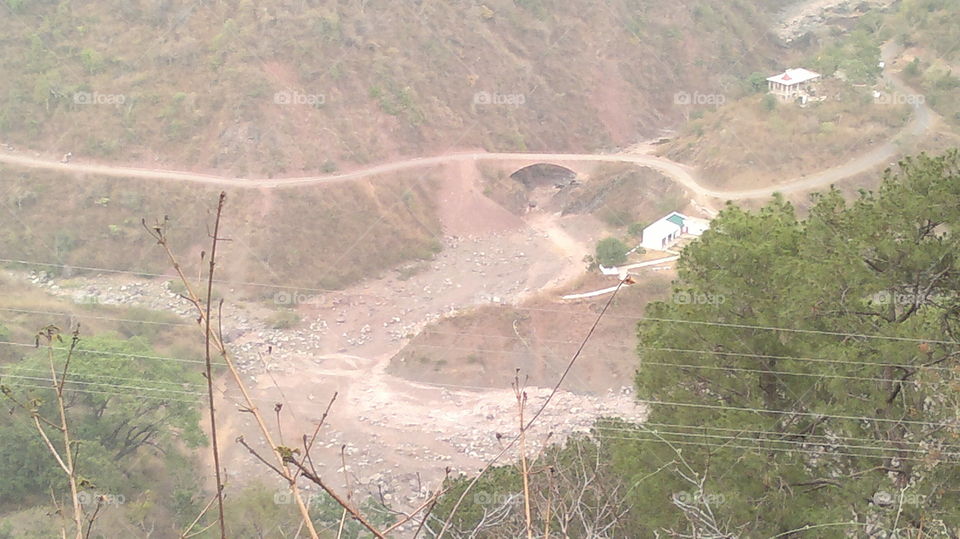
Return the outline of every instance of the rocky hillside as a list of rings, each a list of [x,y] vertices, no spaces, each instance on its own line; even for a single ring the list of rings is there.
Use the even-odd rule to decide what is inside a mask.
[[[768,67],[776,56],[770,17],[788,0],[714,0],[573,2],[556,0],[414,1],[229,0],[197,3],[185,0],[107,0],[86,3],[63,0],[2,0],[0,8],[0,112],[0,138],[3,142],[57,155],[69,152],[81,158],[133,162],[143,166],[218,170],[240,175],[280,175],[326,172],[390,158],[442,152],[453,148],[591,150],[626,145],[681,120],[688,111],[674,103],[675,92],[727,92],[755,69]]]

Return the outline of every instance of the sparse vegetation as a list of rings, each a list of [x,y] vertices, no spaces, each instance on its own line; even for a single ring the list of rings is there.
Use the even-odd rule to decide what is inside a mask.
[[[407,10],[367,2],[335,5],[255,7],[248,3],[208,4],[195,8],[178,0],[149,6],[102,3],[66,7],[44,2],[5,0],[0,32],[4,37],[0,66],[9,76],[0,82],[0,128],[11,142],[101,159],[148,160],[159,154],[166,162],[192,168],[216,168],[239,176],[331,171],[329,163],[356,164],[380,161],[393,154],[419,155],[445,149],[455,139],[458,147],[482,147],[494,150],[591,150],[612,142],[626,144],[642,134],[636,127],[676,113],[654,96],[674,89],[644,75],[654,68],[674,85],[717,87],[725,68],[748,73],[774,54],[774,43],[758,39],[766,22],[767,1],[743,0],[743,6],[714,2],[693,15],[688,4],[660,3],[639,7],[631,0],[615,0],[606,9],[583,10],[573,4],[495,0],[471,8],[468,17],[458,5],[434,3]],[[597,76],[592,72],[598,47],[610,57],[632,58],[605,76],[627,90],[615,100],[618,109],[634,111],[631,122],[603,117],[597,110]],[[474,93],[524,94],[524,106],[476,105]],[[714,28],[708,20],[732,27],[730,32],[698,32],[698,39],[684,39],[684,27]],[[534,86],[529,82],[526,58],[536,58],[542,77]],[[321,145],[303,130],[303,123],[323,127]],[[546,38],[546,27],[566,28],[564,39]],[[523,58],[507,52],[507,42],[523,50]],[[190,39],[168,39],[174,26]],[[463,57],[484,50],[470,61],[468,71]],[[484,129],[464,129],[482,120]],[[606,27],[602,39],[594,31]]]
[[[267,321],[268,325],[274,329],[280,329],[280,330],[293,328],[299,324],[301,320],[300,315],[292,310],[279,310],[270,315]]]
[[[340,288],[403,263],[432,258],[442,247],[432,232],[439,228],[431,179],[413,173],[407,177],[368,185],[338,184],[298,195],[286,190],[278,193],[269,213],[259,214],[259,192],[243,190],[231,191],[239,211],[230,224],[243,241],[225,246],[228,255],[247,260],[224,270],[224,280],[309,287]],[[26,204],[23,199],[0,199],[8,211],[0,212],[0,247],[7,257],[88,267],[124,269],[160,275],[166,272],[165,262],[142,237],[141,217],[151,224],[169,215],[172,239],[189,248],[207,235],[204,216],[176,210],[194,207],[197,201],[214,193],[213,189],[182,184],[156,184],[141,180],[89,178],[81,182],[65,182],[54,173],[17,170],[0,166],[0,179],[36,194],[36,199]],[[182,285],[173,282],[171,290],[183,294]],[[244,290],[249,294],[262,293],[262,289]],[[226,291],[217,286],[217,297]]]
[[[911,108],[905,104],[875,104],[869,90],[856,87],[838,80],[826,80],[821,85],[820,94],[827,97],[827,101],[810,103],[804,109],[794,104],[779,104],[773,95],[753,96],[726,105],[687,126],[682,135],[665,146],[663,153],[672,159],[698,165],[705,180],[714,185],[729,188],[756,187],[758,183],[784,181],[840,163],[854,155],[865,152],[881,141],[892,136],[910,118]]]

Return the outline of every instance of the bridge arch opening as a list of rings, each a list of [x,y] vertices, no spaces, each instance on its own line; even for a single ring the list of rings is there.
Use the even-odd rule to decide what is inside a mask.
[[[519,182],[529,189],[544,186],[562,184],[567,184],[576,179],[578,175],[575,171],[563,166],[547,163],[537,163],[521,168],[510,175],[512,179]]]

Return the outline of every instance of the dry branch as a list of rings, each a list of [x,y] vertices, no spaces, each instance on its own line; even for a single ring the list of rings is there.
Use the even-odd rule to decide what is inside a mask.
[[[186,276],[177,258],[173,253],[166,236],[165,223],[149,226],[142,219],[141,224],[163,249],[178,277],[186,289],[185,297],[198,309],[198,323],[204,327],[204,338],[217,349],[242,395],[246,406],[246,410],[253,414],[262,436],[271,449],[277,464],[277,470],[288,483],[304,524],[312,539],[320,539],[310,517],[308,508],[297,486],[296,477],[291,471],[274,441],[263,417],[248,391],[240,374],[226,349],[221,336],[210,331],[208,309],[204,309],[203,304],[192,283]],[[221,204],[217,207],[222,207],[226,194],[222,192],[220,196]],[[220,239],[214,236],[213,241],[216,242]],[[216,262],[212,259],[211,264]]]

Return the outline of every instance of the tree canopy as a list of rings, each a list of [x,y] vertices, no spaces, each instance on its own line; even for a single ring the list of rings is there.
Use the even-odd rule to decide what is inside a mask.
[[[640,367],[635,381],[641,399],[650,401],[651,417],[646,427],[612,427],[621,439],[617,467],[636,478],[681,458],[706,481],[687,504],[677,502],[677,494],[690,491],[691,483],[675,472],[635,493],[637,523],[672,529],[693,526],[712,498],[716,521],[729,523],[728,532],[767,536],[817,524],[856,521],[845,530],[934,528],[960,525],[959,446],[957,425],[960,292],[957,231],[960,227],[960,156],[953,152],[936,158],[923,155],[902,162],[898,175],[889,172],[877,193],[864,192],[849,205],[835,189],[818,195],[807,219],[799,220],[792,206],[779,197],[756,214],[731,206],[721,213],[701,240],[686,248],[679,262],[675,293],[723,295],[722,304],[656,303],[647,306],[648,319],[639,324]]]
[[[624,242],[617,238],[611,237],[607,237],[598,242],[596,248],[596,259],[599,264],[609,267],[618,265],[626,262],[629,248]]]
[[[129,476],[120,464],[132,460],[139,450],[147,448],[162,454],[171,448],[174,441],[181,441],[189,447],[197,447],[207,442],[199,426],[200,406],[195,389],[201,380],[198,374],[188,371],[185,363],[158,357],[148,342],[141,338],[122,339],[115,336],[104,335],[81,339],[70,363],[65,388],[66,403],[71,432],[76,444],[80,473],[97,489],[123,494],[129,485]],[[1,498],[39,499],[48,496],[50,487],[60,489],[66,480],[45,446],[28,414],[21,409],[0,418],[0,432],[4,441],[0,446],[0,477],[4,477]],[[44,417],[54,417],[55,396],[51,385],[51,367],[47,350],[40,349],[5,371],[0,381],[11,397],[34,406]],[[52,359],[60,376],[67,353],[64,348],[55,348]]]

